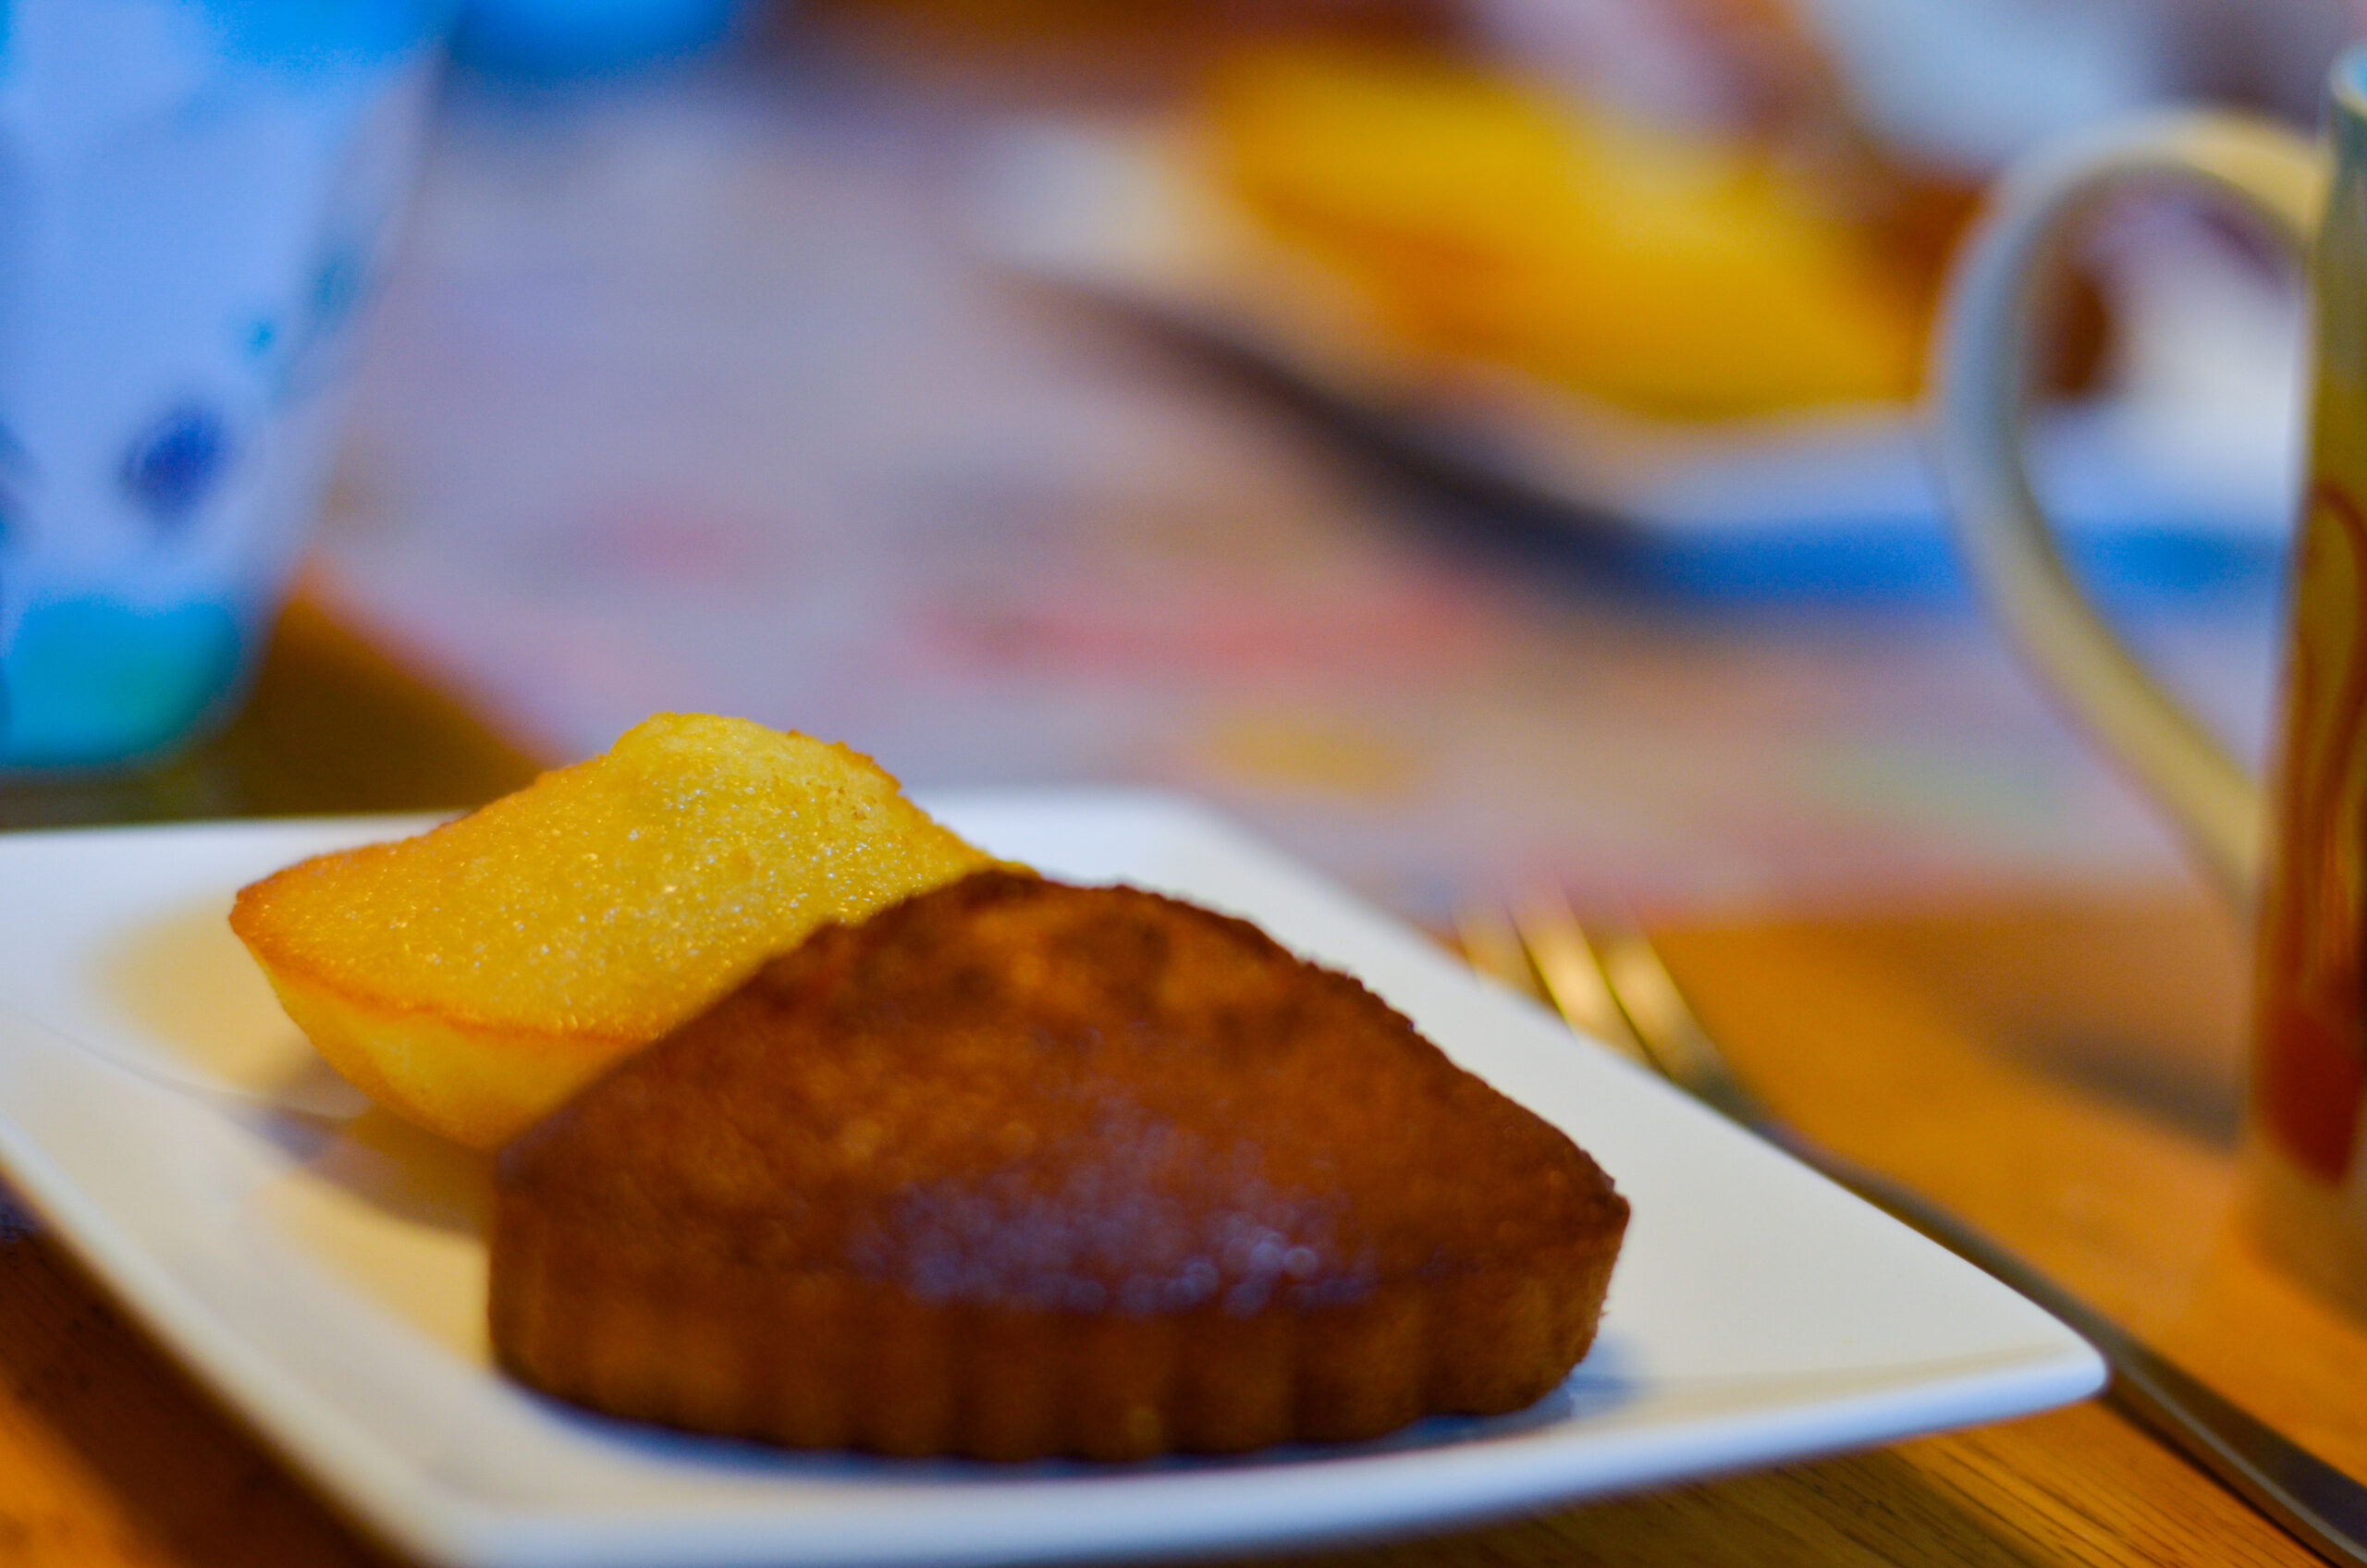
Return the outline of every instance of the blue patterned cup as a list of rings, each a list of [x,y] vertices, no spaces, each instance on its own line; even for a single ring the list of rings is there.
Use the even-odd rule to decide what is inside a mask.
[[[448,0],[5,0],[0,5],[0,769],[99,768],[150,760],[202,734],[237,706],[325,485],[362,311],[375,289],[390,218],[407,188],[449,9]]]

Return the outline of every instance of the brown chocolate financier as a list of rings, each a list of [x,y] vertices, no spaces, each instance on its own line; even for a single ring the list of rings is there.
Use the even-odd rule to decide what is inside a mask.
[[[1078,888],[989,871],[899,904],[856,927],[827,926],[702,1015],[607,1074],[504,1149],[498,1163],[490,1281],[493,1341],[505,1366],[545,1390],[613,1414],[797,1445],[1005,1459],[1063,1455],[1107,1459],[1377,1436],[1429,1413],[1511,1411],[1554,1387],[1591,1343],[1628,1209],[1595,1163],[1559,1132],[1459,1068],[1354,979],[1298,961],[1249,924],[1137,889]]]

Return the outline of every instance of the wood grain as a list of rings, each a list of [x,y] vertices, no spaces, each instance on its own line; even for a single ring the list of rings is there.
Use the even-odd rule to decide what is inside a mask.
[[[75,1266],[8,1200],[0,1200],[0,1562],[33,1568],[126,1564],[228,1568],[352,1564],[374,1561],[354,1537],[116,1313]]]
[[[452,695],[425,681],[301,594],[285,611],[246,705],[223,731],[189,753],[141,771],[96,777],[0,779],[0,829],[65,827],[100,823],[454,808],[480,803],[528,782],[543,764],[489,728]]]
[[[1821,1141],[1897,1175],[1961,1211],[2230,1395],[2354,1475],[2367,1468],[2367,1328],[2298,1287],[2261,1258],[2243,1223],[2234,1132],[2241,1089],[2243,955],[2230,923],[2195,890],[2167,888],[2149,899],[1674,933],[1671,961],[1692,978],[1706,1017],[1781,1111]]]

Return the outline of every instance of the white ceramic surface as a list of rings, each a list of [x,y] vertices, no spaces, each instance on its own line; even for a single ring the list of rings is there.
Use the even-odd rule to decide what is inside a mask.
[[[490,1369],[483,1324],[484,1162],[374,1111],[311,1056],[221,921],[236,886],[301,855],[417,827],[407,818],[215,825],[0,836],[0,1165],[134,1316],[301,1471],[401,1550],[462,1564],[973,1563],[1244,1550],[1438,1526],[2026,1413],[2091,1393],[2103,1375],[2091,1351],[2030,1304],[1509,995],[1479,984],[1420,937],[1363,909],[1195,807],[1160,796],[1102,792],[942,796],[927,803],[987,847],[1075,880],[1134,880],[1255,917],[1289,946],[1361,975],[1462,1062],[1566,1129],[1611,1170],[1636,1210],[1598,1347],[1558,1391],[1509,1418],[1429,1421],[1374,1445],[1114,1467],[1058,1464],[1009,1467],[791,1453],[637,1427],[584,1415],[529,1393]]]
[[[2269,807],[2251,772],[2122,641],[2064,563],[2054,532],[2030,480],[2022,447],[2030,349],[2047,330],[2045,279],[2077,227],[2114,189],[2177,183],[2247,214],[2299,258],[2310,255],[2332,174],[2327,155],[2281,124],[2239,115],[2191,112],[2106,126],[2045,146],[2018,163],[1999,182],[1953,265],[1939,330],[1932,438],[1967,562],[2005,629],[2063,703],[2165,808],[2238,912],[2259,905]],[[2355,74],[2336,70],[2333,104],[2355,122],[2367,111]]]

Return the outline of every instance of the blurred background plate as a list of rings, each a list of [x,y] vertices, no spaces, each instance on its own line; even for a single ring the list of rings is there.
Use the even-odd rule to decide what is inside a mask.
[[[1223,351],[1366,438],[1438,477],[1514,501],[1559,526],[1610,543],[1666,584],[1715,594],[1895,594],[1943,590],[1954,574],[1943,512],[1912,402],[1873,402],[1699,419],[1656,417],[1499,362],[1404,352],[1344,281],[1270,233],[1208,177],[1184,133],[1168,126],[1066,118],[1012,122],[979,140],[970,186],[969,233],[981,253],[1018,275],[1115,305]],[[2076,554],[2109,592],[2216,593],[2274,576],[2287,530],[2295,466],[2297,374],[2292,291],[2200,214],[2171,209],[2142,215],[2138,240],[2118,245],[2111,275],[2116,344],[2103,389],[2045,407],[2032,435],[2037,480],[2065,518]]]

